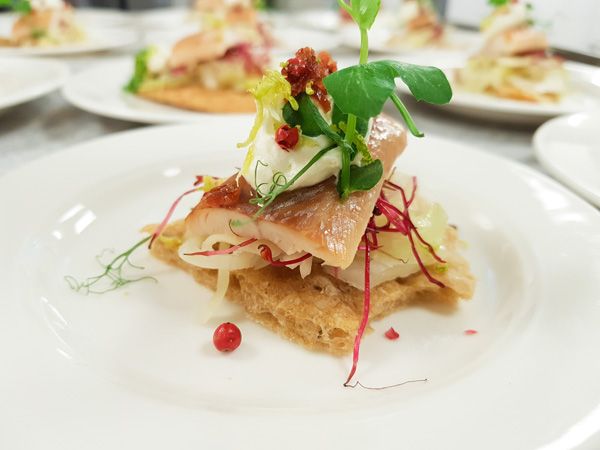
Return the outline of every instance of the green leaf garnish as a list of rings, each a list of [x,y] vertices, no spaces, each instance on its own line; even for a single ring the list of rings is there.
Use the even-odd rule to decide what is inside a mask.
[[[9,8],[13,11],[23,15],[31,12],[32,8],[30,2],[27,0],[0,0],[0,7],[5,7]]]
[[[377,159],[366,165],[360,166],[354,165],[350,165],[349,171],[350,181],[347,190],[348,195],[353,192],[362,191],[368,191],[377,185],[383,175],[383,167],[381,160]],[[338,191],[342,190],[341,181],[342,177],[340,173],[338,180]]]
[[[335,101],[335,105],[344,113],[356,116],[365,120],[380,114],[387,100],[391,98],[398,107],[396,99],[392,98],[396,90],[395,79],[400,78],[406,84],[416,100],[436,104],[444,104],[449,102],[452,97],[452,90],[446,77],[440,69],[434,67],[422,66],[392,61],[379,61],[350,67],[331,74],[323,80],[326,88]],[[407,111],[399,109],[404,119],[407,120]]]
[[[31,38],[37,40],[44,38],[47,34],[47,32],[43,29],[36,29],[38,28],[31,30]]]
[[[338,0],[339,6],[346,10],[357,24],[363,29],[369,30],[372,26],[376,18],[381,6],[381,0],[352,0],[349,5],[343,0]]]
[[[304,93],[297,97],[298,105],[298,109],[294,110],[290,103],[286,103],[283,109],[283,117],[287,124],[293,127],[300,126],[303,135],[311,137],[321,136],[323,133],[316,121],[315,109],[317,114],[320,115],[308,95]],[[315,108],[310,108],[310,104]]]
[[[332,124],[339,127],[342,122],[347,124],[348,120],[348,114],[343,113],[339,107],[334,103],[332,111]],[[369,121],[357,117],[356,130],[360,135],[364,136],[367,134],[369,126]]]
[[[87,278],[83,281],[79,281],[75,278],[71,276],[65,276],[64,279],[74,291],[86,294],[100,294],[112,291],[128,284],[144,280],[151,280],[156,281],[154,277],[146,276],[135,278],[126,278],[122,271],[127,267],[138,269],[143,269],[143,267],[135,265],[131,262],[130,258],[133,253],[151,239],[151,235],[138,242],[130,248],[117,256],[108,263],[101,263],[100,256],[96,259],[105,270],[98,275]]]
[[[125,91],[132,93],[137,93],[144,82],[148,74],[148,61],[152,54],[153,50],[150,46],[138,52],[135,57],[135,62],[134,73],[132,77],[128,83],[124,88]]]
[[[488,0],[488,3],[493,6],[496,7],[500,7],[505,5],[509,3],[511,1],[509,0]]]

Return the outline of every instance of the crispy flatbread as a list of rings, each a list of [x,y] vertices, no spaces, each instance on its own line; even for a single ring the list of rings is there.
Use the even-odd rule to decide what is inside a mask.
[[[251,94],[243,92],[239,92],[231,90],[214,90],[208,89],[198,86],[181,86],[179,87],[170,87],[156,90],[140,91],[138,95],[150,100],[185,109],[203,112],[222,113],[252,113],[256,111],[254,98]]]
[[[352,351],[355,334],[362,316],[363,292],[324,272],[320,265],[315,263],[311,274],[304,279],[300,277],[298,270],[269,266],[259,270],[247,269],[231,272],[227,298],[243,307],[251,319],[291,341],[312,350],[322,351],[338,355],[346,354]],[[456,230],[448,226],[448,271],[435,276],[448,286],[442,289],[431,283],[420,273],[405,278],[388,281],[372,289],[370,320],[379,319],[411,304],[426,303],[442,304],[447,307],[454,307],[460,299],[469,299],[473,295],[475,280],[466,261],[458,252],[459,243]],[[171,239],[156,239],[151,251],[153,256],[191,274],[198,283],[214,290],[217,282],[217,270],[198,268],[179,259],[177,246],[172,243],[183,239],[185,227],[182,221],[169,226],[161,235]],[[149,226],[145,231],[152,231],[155,226]]]

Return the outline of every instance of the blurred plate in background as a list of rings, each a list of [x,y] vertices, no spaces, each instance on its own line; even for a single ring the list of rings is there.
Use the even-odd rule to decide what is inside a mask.
[[[274,55],[290,55],[300,48],[305,47],[311,47],[318,51],[323,50],[332,51],[338,48],[340,44],[340,39],[338,35],[322,31],[293,27],[281,27],[277,26],[270,29],[273,39],[273,44],[272,51]],[[144,45],[154,45],[158,44],[171,46],[182,38],[198,31],[198,26],[192,22],[188,22],[180,25],[170,30],[166,29],[156,29],[153,31],[145,31],[142,40]],[[274,58],[277,64],[279,62],[279,58]]]
[[[98,8],[76,8],[76,15],[79,21],[85,26],[105,28],[110,27],[119,27],[132,26],[134,22],[134,18],[132,13],[114,9]]]
[[[453,86],[454,95],[450,104],[441,106],[442,110],[472,118],[510,123],[518,123],[530,125],[537,125],[549,119],[557,116],[592,110],[600,107],[600,69],[582,64],[567,62],[564,66],[569,73],[574,90],[557,103],[538,103],[501,98],[481,93],[468,92]],[[457,67],[443,67],[452,84],[453,74]],[[404,94],[409,94],[408,88],[402,83],[398,81],[398,88]]]
[[[67,77],[69,72],[67,67],[63,64],[55,61],[44,60],[0,58],[0,99],[0,110],[26,102],[42,96],[58,88],[63,84]]]
[[[544,168],[556,178],[594,204],[600,208],[600,110],[590,114],[584,113],[556,118],[546,123],[538,129],[534,136],[534,146],[537,158]]]
[[[113,28],[101,28],[85,27],[87,39],[81,42],[52,47],[0,47],[0,56],[64,56],[68,55],[112,50],[128,46],[135,43],[138,39],[137,32],[125,29]],[[9,35],[10,25],[3,22],[2,18],[0,18],[0,36],[5,36]]]
[[[466,59],[480,44],[480,34],[477,32],[456,29],[446,25],[446,37],[444,42],[440,45],[431,45],[418,48],[403,46],[399,43],[392,43],[395,34],[400,32],[400,30],[396,31],[390,26],[380,26],[382,27],[372,29],[369,33],[369,51],[374,54],[400,55],[413,54],[416,56],[427,56],[427,53],[431,53],[435,57],[436,53],[443,54],[453,53],[460,60]],[[355,25],[342,25],[339,33],[340,39],[344,46],[356,50],[360,50],[360,33]],[[439,65],[441,63],[432,58],[431,64]]]
[[[164,123],[198,122],[209,116],[216,116],[220,114],[198,112],[172,107],[149,101],[124,91],[123,87],[131,77],[134,65],[134,56],[109,59],[71,77],[65,85],[62,92],[65,98],[75,106],[92,113],[107,117],[141,123],[159,124]],[[223,114],[225,118],[232,114]]]

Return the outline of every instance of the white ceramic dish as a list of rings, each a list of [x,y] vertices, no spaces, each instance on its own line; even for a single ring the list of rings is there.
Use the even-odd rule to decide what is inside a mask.
[[[289,24],[293,20],[296,24],[296,26],[301,26],[306,28],[332,32],[337,31],[341,24],[340,16],[337,10],[333,9],[308,9],[303,11],[295,11],[287,16]]]
[[[43,60],[0,58],[0,99],[0,110],[26,102],[42,96],[53,91],[61,86],[68,77],[69,69],[63,64],[55,61]]]
[[[558,103],[536,103],[499,98],[491,95],[468,92],[454,86],[454,95],[450,104],[442,106],[443,110],[469,117],[486,120],[534,125],[539,124],[553,117],[595,109],[600,107],[600,69],[576,63],[566,63],[565,67],[571,79],[573,90]],[[455,68],[443,68],[452,84],[453,76]],[[406,94],[408,90],[404,84],[398,83],[400,91]]]
[[[105,28],[110,27],[119,27],[132,26],[134,23],[134,18],[132,13],[115,9],[103,8],[77,8],[76,13],[78,18],[83,24],[88,26]]]
[[[291,26],[286,27],[280,26],[271,28],[271,33],[273,37],[273,44],[272,51],[276,57],[283,55],[290,55],[300,48],[308,46],[318,50],[325,50],[332,51],[339,47],[340,41],[339,36],[324,31],[307,29]],[[152,45],[157,44],[168,45],[172,45],[180,39],[197,31],[197,25],[187,23],[174,29],[168,30],[159,30],[149,31],[144,34],[143,41],[144,45]]]
[[[147,100],[124,91],[123,87],[130,78],[133,70],[134,60],[132,56],[112,59],[96,65],[71,77],[65,85],[62,91],[65,98],[74,105],[89,112],[107,117],[136,122],[153,124],[166,123],[197,122],[205,119],[208,114],[172,107]]]
[[[416,49],[399,45],[391,45],[390,41],[394,35],[390,25],[385,23],[390,21],[384,16],[379,20],[380,26],[375,25],[369,32],[369,49],[375,59],[393,55],[402,55],[398,57],[404,60],[408,57],[415,60],[420,59],[434,65],[444,65],[461,63],[476,49],[480,42],[479,33],[447,27],[445,44],[441,46],[428,46]],[[356,50],[360,50],[360,34],[355,24],[346,24],[341,26],[339,33],[344,46]]]
[[[544,167],[556,178],[594,204],[600,208],[600,112],[596,111],[595,113],[582,113],[553,119],[547,122],[536,131],[533,142],[537,158]]]
[[[572,448],[591,438],[599,429],[600,376],[599,343],[600,213],[550,179],[523,166],[436,137],[412,142],[400,163],[401,170],[418,175],[423,191],[443,204],[465,240],[469,241],[468,257],[479,280],[475,298],[452,311],[412,307],[376,323],[362,346],[358,378],[365,384],[379,386],[424,376],[430,380],[380,392],[341,387],[351,359],[310,353],[247,321],[236,307],[228,305],[206,326],[195,319],[210,294],[186,275],[150,259],[143,250],[134,259],[160,282],[141,282],[103,296],[82,296],[69,290],[62,277],[67,274],[82,277],[98,271],[93,257],[106,247],[125,249],[140,238],[139,227],[159,221],[173,199],[190,185],[196,174],[229,175],[244,156],[234,145],[245,137],[252,119],[223,119],[208,117],[198,125],[152,128],[117,134],[84,144],[35,162],[0,179],[0,201],[4,210],[0,258],[0,339],[4,344],[0,377],[2,447],[9,448],[81,449],[132,448],[254,448],[264,450],[320,447],[356,450],[385,448],[536,449]],[[234,320],[243,331],[243,345],[231,355],[216,354],[210,341],[215,325],[226,320]],[[391,324],[401,333],[401,340],[390,342],[381,335]],[[175,215],[182,216],[197,199],[188,198]],[[464,329],[478,329],[477,335],[465,336]]]
[[[77,21],[87,27],[99,27],[101,28],[131,26],[134,18],[131,13],[114,9],[104,8],[78,8],[76,10]],[[3,34],[9,29],[17,18],[17,15],[13,13],[0,14],[0,28]]]
[[[87,39],[83,42],[53,47],[0,47],[0,56],[64,56],[74,54],[89,53],[116,49],[128,46],[136,42],[138,38],[137,32],[124,28],[120,28],[113,25],[101,25],[102,20],[96,15],[95,19],[83,10],[81,22],[87,35]],[[0,16],[0,36],[9,36],[14,21],[14,17],[11,13],[5,16]],[[107,20],[105,16],[104,24]]]

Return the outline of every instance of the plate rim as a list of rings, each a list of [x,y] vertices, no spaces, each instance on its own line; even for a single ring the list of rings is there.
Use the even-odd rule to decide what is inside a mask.
[[[19,58],[60,57],[72,55],[77,55],[90,54],[107,51],[112,51],[130,46],[139,41],[139,33],[136,29],[116,26],[112,27],[89,27],[84,31],[90,35],[104,32],[113,36],[117,35],[120,36],[120,40],[93,42],[85,41],[69,45],[65,45],[54,47],[0,47],[0,57],[10,57]]]
[[[79,95],[74,87],[76,83],[86,79],[92,74],[101,70],[108,71],[114,71],[115,66],[128,64],[133,66],[133,58],[129,54],[113,58],[109,61],[98,62],[90,67],[71,75],[61,88],[61,94],[67,102],[80,109],[99,116],[142,124],[160,125],[191,124],[204,120],[208,117],[228,117],[249,116],[253,114],[234,113],[230,114],[206,113],[188,110],[158,103],[159,106],[176,109],[182,116],[169,117],[170,113],[161,113],[141,111],[127,107],[119,111],[106,109],[93,100]],[[138,100],[151,102],[142,98]]]
[[[42,97],[58,89],[66,83],[71,73],[69,67],[63,62],[51,59],[39,59],[8,57],[0,57],[0,62],[4,62],[22,64],[29,64],[33,66],[37,65],[43,68],[53,68],[56,74],[56,76],[50,80],[46,79],[36,85],[23,90],[20,94],[14,93],[8,96],[8,100],[3,101],[0,97],[0,110],[10,108]]]
[[[30,170],[40,170],[53,159],[59,160],[67,157],[71,154],[86,155],[85,146],[104,144],[108,145],[111,141],[122,138],[125,134],[129,137],[136,135],[158,133],[168,129],[191,128],[196,126],[187,124],[178,124],[144,128],[124,131],[92,139],[75,145],[33,161],[11,171],[0,177],[0,187],[6,187],[5,183],[9,183],[17,178],[21,178]],[[497,155],[480,151],[468,144],[447,138],[431,135],[432,139],[441,142],[450,142],[459,146],[469,154],[476,153],[492,162],[503,163],[509,166],[536,178],[541,178],[555,189],[566,195],[577,208],[583,208],[588,212],[593,212],[593,219],[600,222],[600,213],[569,190],[546,175],[519,162],[510,160]],[[166,410],[166,414],[175,412],[177,416],[185,415],[183,422],[188,426],[192,424],[187,421],[190,411],[170,408],[163,403],[147,402],[145,398],[136,395],[132,397],[131,402],[135,404],[134,411],[143,407],[151,407],[155,409]],[[260,423],[261,417],[248,420],[248,426],[237,430],[241,434],[252,431],[252,427]],[[82,371],[73,369],[77,378],[85,378],[85,383],[91,383],[95,386],[99,385]],[[276,418],[271,423],[275,426],[281,423],[282,429],[289,425],[282,418]],[[119,396],[128,394],[117,388],[115,392],[110,391],[111,396],[116,392]],[[307,423],[317,422],[328,416],[320,416],[316,419]],[[204,416],[199,413],[193,414],[194,418],[199,419]],[[0,189],[0,198],[7,194],[4,189]],[[372,418],[370,422],[375,422],[382,418],[378,416]],[[333,423],[331,431],[335,430],[336,423]],[[143,416],[142,419],[149,419],[151,416]],[[347,437],[351,436],[353,432],[349,431]],[[366,430],[366,424],[365,428],[357,427],[361,430]],[[271,448],[268,444],[262,448]],[[578,414],[577,421],[582,420]],[[101,387],[106,383],[104,379]],[[293,443],[291,448],[296,448]],[[348,426],[347,421],[343,425]],[[138,432],[143,430],[142,426]],[[355,423],[353,420],[348,423]],[[165,156],[166,161],[169,156]],[[210,438],[210,433],[206,439]],[[232,411],[223,411],[227,413]]]
[[[559,116],[547,121],[536,130],[533,136],[533,144],[535,156],[540,163],[551,175],[555,179],[568,188],[572,190],[592,205],[600,208],[600,195],[595,193],[579,182],[573,179],[559,167],[549,158],[545,149],[546,146],[544,140],[546,139],[550,129],[562,123],[568,123],[570,119],[580,117],[592,119],[596,118],[600,124],[600,111],[594,112],[583,112]]]

